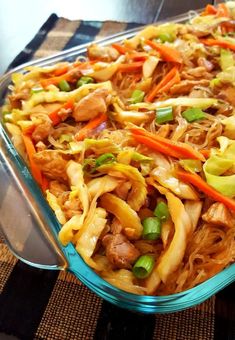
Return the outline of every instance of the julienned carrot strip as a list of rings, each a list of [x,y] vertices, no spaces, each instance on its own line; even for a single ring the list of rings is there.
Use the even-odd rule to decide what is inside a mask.
[[[72,100],[70,100],[67,102],[58,109],[54,111],[49,114],[49,117],[52,121],[53,126],[57,125],[61,122],[61,118],[59,114],[60,110],[63,109],[73,109],[74,103],[74,101]]]
[[[164,61],[173,62],[181,64],[182,62],[182,57],[180,53],[180,52],[173,48],[165,45],[164,44],[160,44],[150,40],[145,40],[145,43],[151,47],[159,52],[161,56]]]
[[[120,54],[125,54],[131,52],[133,52],[133,49],[127,47],[122,45],[117,44],[113,43],[115,44],[112,44],[112,47],[117,50]]]
[[[107,120],[107,115],[105,114],[101,114],[96,117],[90,120],[75,136],[75,138],[77,141],[81,141],[85,139],[90,133],[90,132],[96,128],[100,125]]]
[[[200,149],[200,152],[206,159],[210,157],[210,150],[206,149],[202,149],[201,151]]]
[[[130,130],[135,136],[137,135],[141,135],[149,138],[167,147],[172,150],[177,154],[179,155],[179,158],[184,158],[197,159],[202,161],[206,161],[203,155],[198,151],[193,148],[189,145],[185,143],[172,141],[166,138],[156,135],[145,130],[141,128],[136,127],[132,128],[131,126]]]
[[[60,76],[64,74],[68,71],[68,66],[66,65],[67,66],[62,66],[56,69],[55,69],[53,73],[54,77]]]
[[[159,83],[155,85],[146,97],[145,100],[148,102],[152,102],[157,94],[158,94],[159,90],[165,86],[176,74],[178,72],[178,68],[175,66],[167,73]]]
[[[128,53],[126,57],[129,59],[136,61],[144,61],[150,56],[147,53],[143,52],[131,52],[133,53]]]
[[[42,174],[42,182],[41,187],[44,193],[49,187],[49,182],[46,177]]]
[[[210,4],[208,4],[205,8],[205,10],[200,14],[203,15],[214,15],[218,12],[217,11],[216,7]]]
[[[164,86],[161,88],[160,88],[159,92],[164,93],[162,92],[167,92],[172,86],[180,82],[181,79],[179,74],[178,70],[177,70],[175,75],[174,75],[172,79],[170,79],[168,83]]]
[[[234,211],[235,211],[235,200],[234,200],[223,195],[216,190],[205,182],[199,175],[182,171],[178,171],[177,174],[178,178],[184,182],[192,184],[204,193],[216,201],[223,203],[226,206],[230,209]]]
[[[23,134],[22,136],[29,161],[32,174],[34,178],[41,187],[42,185],[42,175],[41,171],[38,167],[34,160],[33,156],[36,152],[34,145],[29,135]]]
[[[227,48],[232,50],[235,51],[235,44],[230,43],[229,41],[221,40],[219,40],[210,38],[208,39],[200,39],[200,42],[208,46],[219,46],[223,48]]]
[[[35,129],[35,125],[33,124],[27,127],[22,129],[23,134],[31,135]]]
[[[149,137],[140,135],[132,134],[135,140],[143,144],[156,151],[166,155],[169,156],[177,158],[181,158],[181,155],[177,152],[161,143],[157,142],[157,141],[150,138]]]
[[[122,72],[135,72],[139,71],[142,67],[143,65],[143,61],[137,61],[137,62],[122,64],[119,65],[118,70]]]

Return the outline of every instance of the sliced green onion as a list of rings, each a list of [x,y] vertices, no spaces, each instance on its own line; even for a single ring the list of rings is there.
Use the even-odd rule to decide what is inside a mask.
[[[210,81],[210,85],[208,85],[212,88],[216,86],[219,86],[221,83],[220,79],[216,78],[215,78]]]
[[[162,124],[173,120],[174,119],[173,115],[173,111],[172,107],[163,107],[165,108],[161,108],[157,109],[156,114],[156,123],[158,124]]]
[[[143,279],[149,276],[152,271],[154,267],[154,260],[152,256],[146,255],[142,255],[144,256],[140,256],[136,262],[133,267],[133,273],[137,278],[142,279]]]
[[[80,87],[86,84],[93,83],[94,83],[94,79],[90,77],[86,76],[82,77],[77,81],[77,87]]]
[[[142,235],[144,239],[151,240],[155,240],[159,238],[161,234],[161,222],[159,218],[157,217],[147,217],[142,221],[143,229],[143,233]]]
[[[31,94],[38,93],[43,91],[45,90],[41,87],[36,87],[31,89]]]
[[[172,34],[165,32],[166,33],[161,33],[158,37],[161,41],[162,43],[167,42],[173,42],[174,40],[174,36]]]
[[[167,204],[164,202],[162,201],[158,203],[154,211],[154,215],[162,221],[165,222],[170,216],[170,215]]]
[[[204,112],[199,108],[190,108],[188,109],[182,113],[183,118],[185,118],[188,122],[192,122],[197,120],[204,119],[206,117],[205,112]]]
[[[69,84],[66,80],[61,80],[58,85],[61,91],[67,92],[71,91],[71,88]]]
[[[136,89],[138,90],[134,90],[131,96],[131,103],[134,104],[142,102],[144,98],[145,94],[143,91]]]
[[[111,163],[112,163],[116,160],[115,156],[111,153],[106,153],[102,155],[96,159],[95,166],[98,167],[104,164]]]

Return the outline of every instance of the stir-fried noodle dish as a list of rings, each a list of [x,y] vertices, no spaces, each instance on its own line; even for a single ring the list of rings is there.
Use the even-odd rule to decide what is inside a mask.
[[[190,21],[185,24],[171,23],[146,27],[132,38],[107,46],[92,44],[87,48],[87,57],[78,57],[74,62],[62,62],[46,67],[27,67],[24,73],[13,73],[8,96],[2,110],[5,125],[17,150],[29,166],[32,175],[40,187],[61,225],[59,240],[64,247],[71,241],[84,260],[97,274],[116,287],[135,294],[162,295],[177,293],[193,287],[212,277],[233,262],[235,257],[235,3],[230,2],[216,6],[208,5],[200,15],[192,15]]]

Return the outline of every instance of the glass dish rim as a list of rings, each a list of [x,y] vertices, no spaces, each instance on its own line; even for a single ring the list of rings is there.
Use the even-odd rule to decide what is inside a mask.
[[[105,288],[106,294],[110,295],[121,300],[124,297],[127,301],[139,304],[145,303],[149,303],[148,307],[151,306],[153,310],[151,312],[157,313],[161,308],[161,304],[171,301],[175,301],[179,298],[196,295],[207,286],[213,285],[210,289],[212,293],[205,296],[200,295],[192,305],[189,301],[184,301],[184,305],[180,308],[173,310],[172,312],[187,308],[191,307],[202,302],[235,280],[235,269],[233,275],[233,269],[235,268],[235,264],[232,264],[206,281],[194,287],[182,292],[163,296],[153,296],[132,294],[122,290],[110,284],[89,267],[77,252],[74,245],[70,244],[66,247],[60,246],[65,257],[69,264],[67,270],[73,273],[88,287],[97,293],[99,296],[104,297],[99,291]],[[93,42],[89,42],[66,50],[55,54],[51,56],[27,62],[9,71],[0,78],[0,88],[5,81],[10,79],[11,75],[16,72],[24,72],[24,69],[29,66],[48,66],[52,63],[58,62],[64,58],[74,57],[86,51],[86,48]],[[52,234],[57,238],[57,236],[60,226],[53,213],[41,192],[38,191],[38,187],[27,167],[28,171],[21,174],[24,178],[24,182],[28,187],[34,183],[32,187],[32,193],[34,190],[34,197],[39,206],[43,205],[44,212],[50,217],[49,224],[49,228]],[[110,44],[130,37],[148,25],[141,25],[136,28],[129,30],[95,41],[97,43],[104,45]],[[189,12],[159,21],[149,25],[157,25],[169,22],[182,22],[189,19]],[[88,278],[94,278],[94,281],[90,281],[84,276],[77,272],[77,267],[83,263],[82,267],[86,267]],[[9,154],[13,148],[15,150],[13,145],[2,123],[0,126],[3,130],[9,147]],[[17,170],[20,171],[25,164],[18,154]],[[222,279],[223,275],[228,275],[228,281]],[[171,312],[166,306],[162,312]],[[203,10],[191,11],[191,12],[197,14]],[[140,307],[140,311],[149,312],[145,311]],[[215,281],[219,281],[217,285]]]

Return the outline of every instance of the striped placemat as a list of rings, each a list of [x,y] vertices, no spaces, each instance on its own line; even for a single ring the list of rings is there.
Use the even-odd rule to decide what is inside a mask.
[[[30,267],[17,260],[8,250],[2,239],[0,237],[0,339],[4,338],[2,333],[15,336],[11,339],[40,339],[65,340],[72,339],[123,340],[127,339],[187,340],[230,340],[235,339],[235,296],[234,292],[235,284],[229,287],[199,306],[181,312],[162,315],[143,315],[120,309],[104,301],[91,292],[72,275],[61,272],[41,270]],[[117,22],[98,22],[70,21],[52,14],[34,38],[18,56],[14,59],[9,68],[15,67],[29,60],[50,55],[62,50],[137,26],[136,22],[128,24]]]

